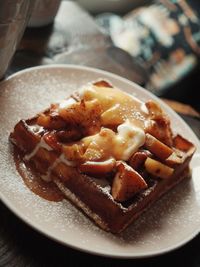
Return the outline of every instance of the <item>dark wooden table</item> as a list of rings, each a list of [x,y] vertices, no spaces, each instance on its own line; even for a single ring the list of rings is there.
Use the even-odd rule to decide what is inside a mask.
[[[55,23],[44,28],[32,29],[27,29],[21,42],[19,48],[7,73],[9,75],[19,70],[29,67],[45,64],[52,64],[63,63],[85,65],[95,67],[113,72],[125,77],[142,85],[145,81],[145,74],[137,63],[133,63],[130,57],[124,52],[117,48],[113,47],[108,37],[104,36],[89,15],[72,2],[63,2],[56,18]],[[130,260],[113,259],[91,255],[71,249],[56,243],[40,234],[28,226],[11,213],[3,203],[0,203],[0,267],[29,266],[102,266],[153,266],[178,265],[195,267],[200,266],[200,256],[199,252],[200,242],[200,235],[181,248],[161,256],[146,259]],[[179,103],[175,103],[168,100],[167,103],[183,116],[200,138],[200,131],[199,114],[194,111],[190,106],[185,106]]]

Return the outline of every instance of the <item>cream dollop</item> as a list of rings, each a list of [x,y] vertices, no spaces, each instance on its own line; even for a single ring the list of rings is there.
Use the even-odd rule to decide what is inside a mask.
[[[119,159],[125,160],[125,161],[129,159],[133,153],[135,153],[145,142],[145,135],[144,131],[140,128],[134,125],[127,119],[124,123],[118,126],[117,130],[118,134],[116,134],[115,147],[116,152],[115,153]]]

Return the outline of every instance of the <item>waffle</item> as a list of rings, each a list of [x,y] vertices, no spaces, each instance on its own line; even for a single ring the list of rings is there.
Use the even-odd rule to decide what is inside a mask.
[[[67,99],[59,103],[53,104],[46,110],[31,119],[19,121],[10,135],[10,140],[23,156],[24,163],[31,163],[32,169],[46,183],[53,182],[63,192],[64,196],[93,220],[100,228],[113,233],[119,233],[140,216],[148,207],[182,180],[190,176],[189,163],[195,150],[194,145],[179,134],[173,134],[171,128],[169,119],[157,103],[151,100],[144,103],[132,96],[112,86],[109,82],[102,80],[84,86]]]

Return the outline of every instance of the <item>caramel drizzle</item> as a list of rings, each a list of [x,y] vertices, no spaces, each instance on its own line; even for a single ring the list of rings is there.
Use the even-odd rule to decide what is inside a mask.
[[[51,181],[51,176],[53,169],[61,163],[63,163],[67,165],[67,166],[74,167],[76,166],[76,163],[73,161],[71,161],[67,160],[64,153],[61,153],[61,154],[48,169],[46,173],[46,175],[42,175],[41,177],[43,180],[48,182]]]
[[[39,143],[38,143],[30,154],[25,155],[24,159],[25,161],[29,161],[32,157],[34,157],[40,148],[44,148],[49,151],[52,151],[53,150],[52,147],[49,146],[45,141],[43,137],[42,137]]]

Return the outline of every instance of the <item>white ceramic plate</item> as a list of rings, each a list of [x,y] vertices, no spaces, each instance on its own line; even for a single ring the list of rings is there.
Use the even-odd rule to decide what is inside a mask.
[[[200,227],[200,145],[198,140],[194,134],[181,118],[177,115],[157,98],[135,84],[127,80],[113,74],[98,70],[79,66],[56,65],[32,68],[19,72],[0,84],[0,177],[0,196],[2,200],[14,213],[31,226],[47,236],[62,243],[77,249],[96,254],[117,257],[131,258],[152,256],[167,252],[176,248],[186,243],[199,233]],[[19,119],[32,117],[36,113],[49,106],[50,103],[63,99],[80,86],[88,82],[101,78],[109,79],[116,86],[128,92],[133,94],[143,100],[154,98],[162,105],[171,118],[173,128],[197,145],[197,151],[191,163],[192,171],[192,179],[181,183],[178,187],[171,191],[160,200],[148,211],[123,233],[117,236],[103,231],[98,228],[86,217],[66,200],[58,203],[46,201],[34,194],[24,185],[22,180],[15,167],[9,146],[8,137],[10,132]]]

